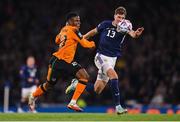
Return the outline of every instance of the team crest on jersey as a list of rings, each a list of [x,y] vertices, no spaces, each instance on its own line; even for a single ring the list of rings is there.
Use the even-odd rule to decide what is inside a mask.
[[[28,69],[29,74],[31,77],[35,77],[37,70],[38,69]]]

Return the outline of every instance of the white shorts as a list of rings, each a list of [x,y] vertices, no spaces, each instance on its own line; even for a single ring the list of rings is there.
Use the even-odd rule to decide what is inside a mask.
[[[21,93],[21,97],[24,98],[28,98],[28,97],[30,94],[31,93],[36,90],[37,86],[35,84],[34,86],[27,88],[22,88]]]
[[[106,82],[110,81],[109,80],[109,77],[107,76],[107,72],[110,68],[113,69],[114,69],[116,63],[117,57],[112,57],[106,56],[102,54],[97,53],[94,60],[95,64],[98,69],[98,70],[97,80],[102,80]]]

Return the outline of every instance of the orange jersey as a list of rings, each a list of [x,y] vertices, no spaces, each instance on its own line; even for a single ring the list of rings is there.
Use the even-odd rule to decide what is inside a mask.
[[[71,63],[73,61],[75,53],[77,48],[77,44],[80,43],[81,45],[82,46],[86,48],[91,48],[95,46],[94,42],[92,40],[91,42],[81,37],[83,36],[81,34],[76,27],[67,25],[68,26],[63,27],[60,32],[56,37],[55,43],[56,42],[59,46],[59,50],[52,54],[55,56],[59,59],[63,60],[69,63]]]

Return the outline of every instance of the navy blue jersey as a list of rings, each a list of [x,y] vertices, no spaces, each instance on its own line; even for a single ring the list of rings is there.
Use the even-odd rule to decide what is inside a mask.
[[[21,87],[25,88],[30,87],[37,84],[38,77],[37,72],[37,68],[34,66],[33,68],[29,68],[29,67],[25,65],[21,67],[20,72],[21,83]],[[32,79],[32,81],[28,81],[28,79]]]
[[[110,21],[104,21],[97,26],[97,30],[100,35],[100,39],[98,48],[97,52],[98,52],[104,55],[112,57],[120,57],[122,55],[121,48],[123,42],[125,37],[125,34],[123,34],[119,32],[117,32],[116,27],[112,25],[112,21],[108,20]]]

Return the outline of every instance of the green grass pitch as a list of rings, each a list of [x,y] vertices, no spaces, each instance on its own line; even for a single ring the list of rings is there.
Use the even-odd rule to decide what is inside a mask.
[[[38,113],[34,114],[30,113],[24,113],[20,114],[16,113],[0,113],[0,121],[180,121],[180,115],[175,114],[171,115],[163,114],[156,115],[140,114],[133,114],[135,115],[130,114],[118,115],[114,114],[98,113]]]

